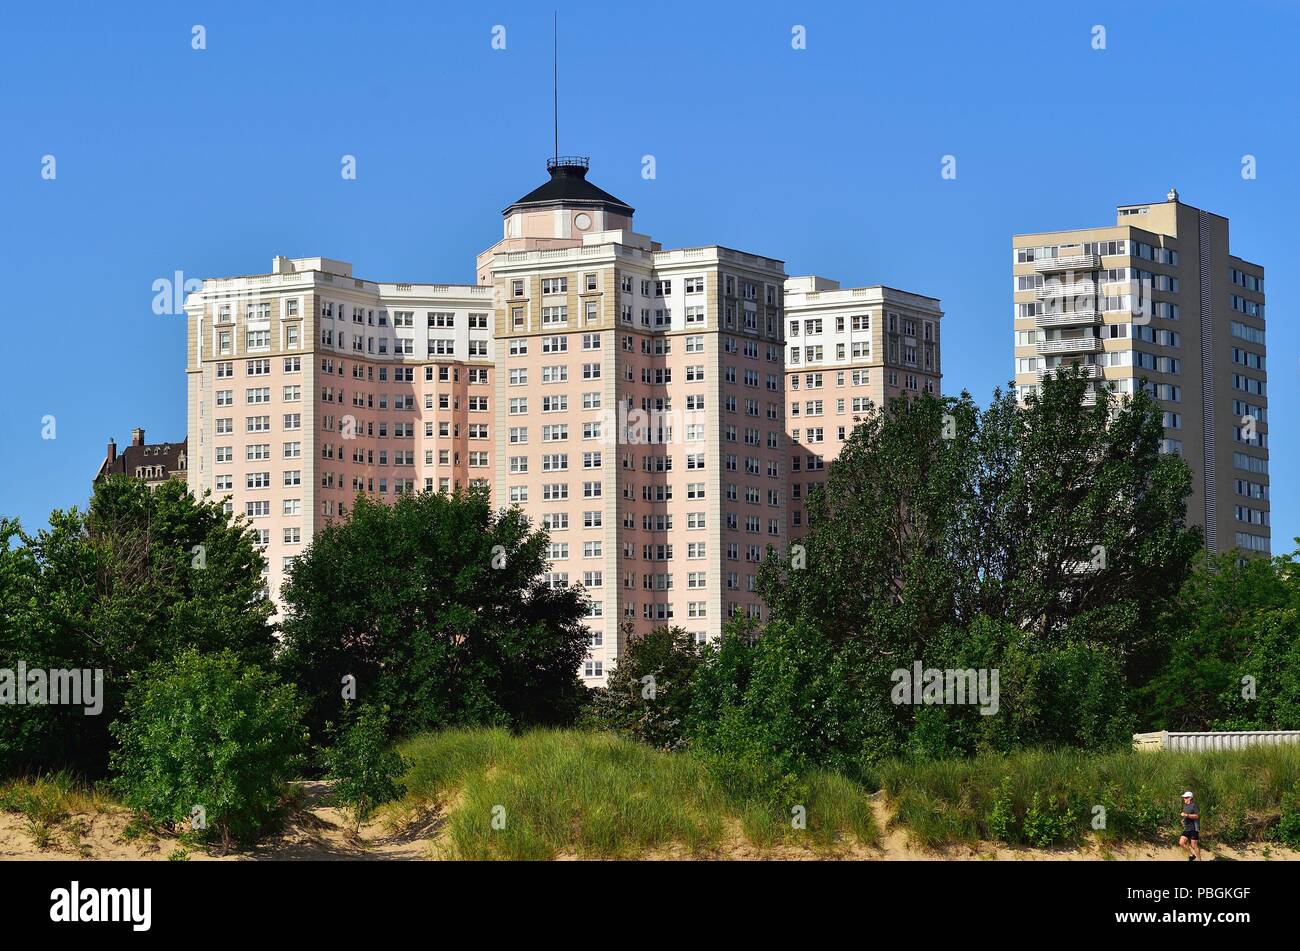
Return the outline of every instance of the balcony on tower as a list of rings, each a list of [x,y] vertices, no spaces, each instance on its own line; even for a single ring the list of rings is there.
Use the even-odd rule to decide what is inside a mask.
[[[1089,308],[1060,312],[1044,313],[1035,316],[1037,328],[1044,329],[1077,326],[1092,326],[1101,324],[1101,314],[1095,305]]]
[[[1097,286],[1092,280],[1077,281],[1066,283],[1059,281],[1045,281],[1043,285],[1035,290],[1036,297],[1041,300],[1067,300],[1090,297],[1095,297],[1097,290]]]
[[[1072,354],[1081,354],[1102,352],[1103,344],[1101,339],[1093,336],[1081,336],[1077,337],[1037,341],[1035,345],[1036,351],[1039,355]]]
[[[1039,258],[1034,261],[1034,270],[1039,273],[1056,273],[1068,271],[1095,271],[1101,267],[1101,257],[1088,246],[1079,245],[1061,248],[1062,253],[1055,257]]]
[[[1037,369],[1036,374],[1037,380],[1041,383],[1045,376],[1069,369],[1071,365],[1077,366],[1086,379],[1104,379],[1103,367],[1097,364],[1080,362],[1078,363],[1064,363],[1051,367],[1044,367]]]

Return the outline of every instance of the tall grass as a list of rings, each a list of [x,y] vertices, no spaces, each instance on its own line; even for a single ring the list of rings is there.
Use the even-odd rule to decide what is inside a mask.
[[[819,776],[809,780],[805,829],[773,812],[767,803],[741,799],[728,793],[697,757],[664,752],[607,734],[566,731],[537,731],[518,736],[491,730],[457,730],[419,736],[398,748],[411,765],[403,780],[408,790],[405,802],[436,801],[447,811],[446,841],[449,857],[472,859],[550,859],[562,854],[586,858],[626,858],[657,849],[680,849],[697,856],[722,848],[737,822],[759,844],[794,842],[821,849],[832,848],[850,836],[865,844],[874,844],[878,835],[864,790],[837,776]]]
[[[879,769],[882,784],[895,810],[895,821],[907,829],[920,844],[930,847],[985,839],[1040,846],[1071,843],[1093,833],[1109,841],[1151,841],[1176,837],[1181,829],[1179,795],[1185,788],[1193,791],[1202,816],[1202,835],[1224,843],[1275,840],[1283,813],[1295,808],[1295,796],[1300,793],[1300,746],[1278,746],[1228,752],[1180,753],[1029,751],[1008,755],[983,755],[967,760],[886,763]]]
[[[115,804],[68,772],[58,772],[53,774],[14,778],[0,782],[0,811],[15,813],[24,817],[26,830],[39,849],[53,844],[59,825],[74,813],[97,813],[109,811]]]

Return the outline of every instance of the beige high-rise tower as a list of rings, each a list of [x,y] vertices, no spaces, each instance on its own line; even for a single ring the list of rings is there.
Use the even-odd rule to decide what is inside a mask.
[[[1188,521],[1203,526],[1210,551],[1240,550],[1263,553],[1270,551],[1264,268],[1230,254],[1228,219],[1185,204],[1172,189],[1164,202],[1118,206],[1116,225],[1014,236],[1013,268],[1016,387],[1023,393],[1040,385],[1044,374],[1073,363],[1081,365],[1093,380],[1110,384],[1120,394],[1130,394],[1144,384],[1164,409],[1165,451],[1180,453],[1193,471],[1193,491],[1188,503]]]

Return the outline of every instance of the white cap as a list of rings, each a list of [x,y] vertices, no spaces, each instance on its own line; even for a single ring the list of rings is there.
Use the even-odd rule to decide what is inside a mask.
[[[1193,798],[1193,793],[1190,791],[1184,791],[1182,794],[1182,798],[1186,799]]]

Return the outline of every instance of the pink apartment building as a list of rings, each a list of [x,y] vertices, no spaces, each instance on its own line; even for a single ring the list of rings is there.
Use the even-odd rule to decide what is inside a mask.
[[[549,160],[549,181],[504,209],[502,239],[477,257],[476,285],[397,284],[354,279],[350,264],[325,258],[275,259],[271,274],[209,280],[188,299],[190,488],[226,498],[228,510],[248,515],[267,550],[269,596],[277,598],[285,570],[319,526],[344,515],[358,492],[391,499],[401,492],[488,486],[497,505],[516,505],[551,533],[551,584],[582,584],[590,597],[591,650],[581,673],[589,684],[602,684],[630,634],[676,623],[702,641],[716,637],[732,612],[763,620],[766,610],[753,585],[767,547],[785,548],[789,529],[791,484],[785,403],[794,379],[786,370],[786,277],[780,260],[712,245],[670,250],[633,230],[633,208],[588,181],[586,159]],[[917,297],[934,322],[937,335],[937,302]]]
[[[827,466],[836,459],[855,425],[890,400],[922,393],[940,394],[940,322],[943,316],[939,300],[883,286],[841,288],[838,282],[819,276],[792,277],[785,283],[786,331],[786,423],[789,440],[789,525],[792,538],[802,537],[807,527],[803,505],[809,492],[824,480]]]

